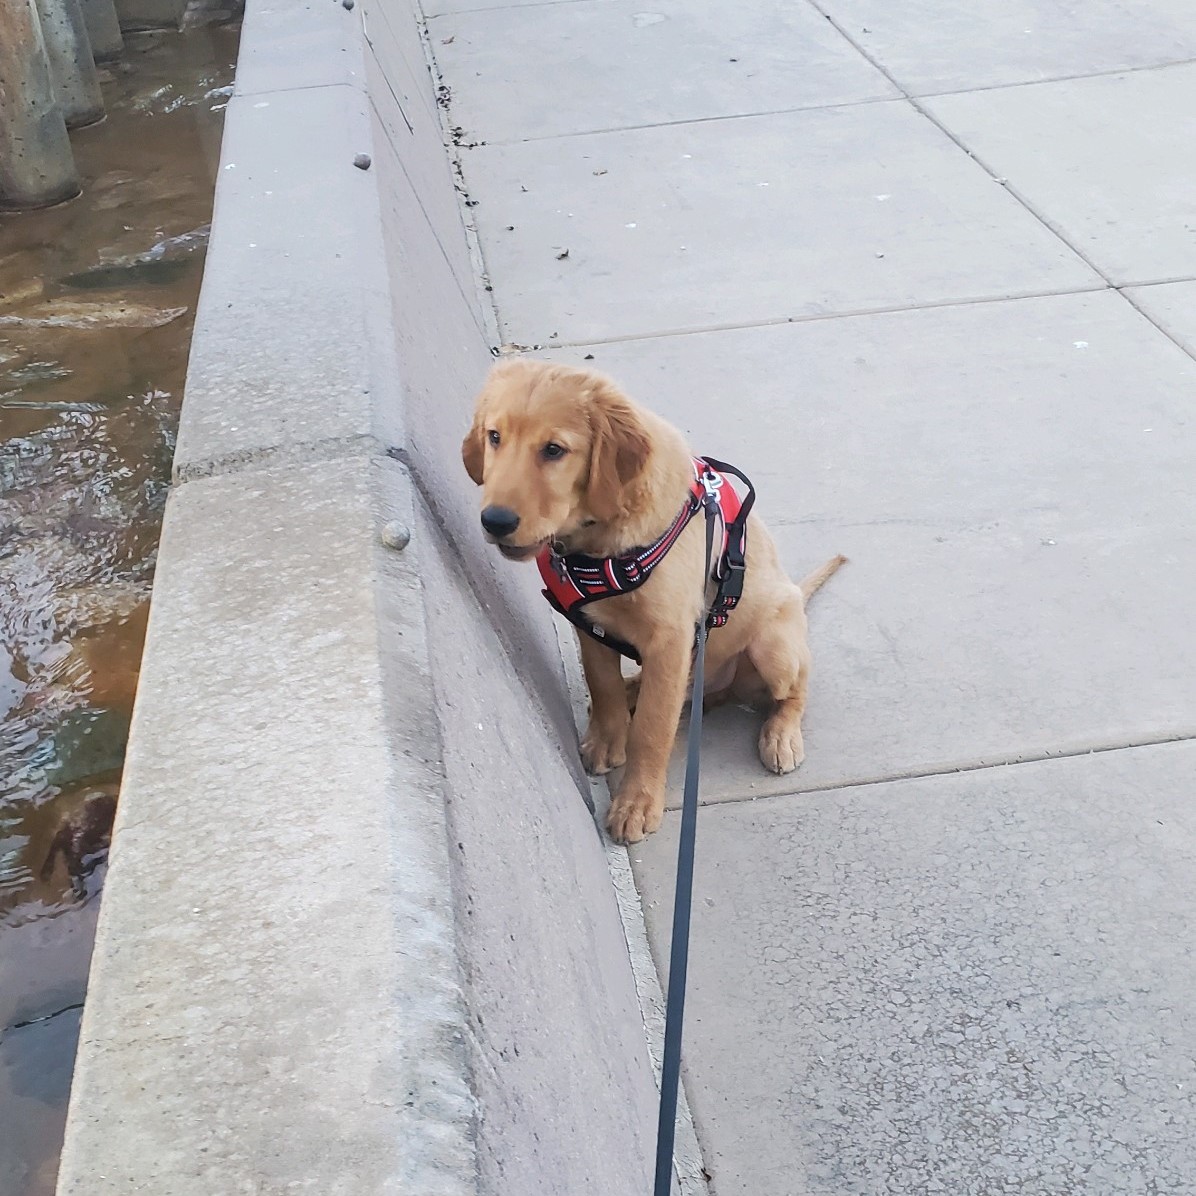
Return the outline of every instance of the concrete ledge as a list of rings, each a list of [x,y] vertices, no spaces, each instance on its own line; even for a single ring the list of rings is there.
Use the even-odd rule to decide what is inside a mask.
[[[266,454],[321,455],[331,441],[370,436],[397,445],[403,438],[392,335],[386,325],[387,277],[379,239],[377,179],[353,166],[354,155],[372,149],[367,100],[357,88],[342,84],[232,97],[228,105],[212,245],[206,265],[175,463],[177,479],[223,471]],[[253,401],[228,401],[238,393]]]
[[[164,530],[151,625],[82,1032],[60,1193],[267,1191],[472,1191],[472,1098],[468,1087],[443,818],[437,728],[427,667],[415,555],[390,554],[378,544],[376,527],[392,510],[411,520],[411,490],[399,466],[361,460],[282,468],[193,483],[174,495]],[[399,594],[404,622],[382,641],[383,608]],[[396,720],[390,696],[400,679],[406,698]]]
[[[59,1185],[62,1196],[155,1191],[181,1196],[244,1192],[427,1196],[644,1192],[649,1177],[655,1088],[621,922],[574,750],[575,734],[552,624],[529,570],[496,570],[476,531],[476,497],[460,466],[459,445],[473,395],[491,357],[486,321],[415,15],[407,0],[300,6],[249,0],[236,93],[229,105],[211,246],[198,316],[144,662],[77,1063]],[[404,552],[382,547],[379,529],[397,519],[414,533]]]

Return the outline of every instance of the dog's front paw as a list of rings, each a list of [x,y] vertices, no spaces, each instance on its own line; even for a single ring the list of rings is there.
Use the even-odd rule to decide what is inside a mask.
[[[665,803],[663,791],[637,785],[632,787],[624,787],[614,799],[607,816],[607,830],[613,840],[619,843],[635,843],[659,829],[662,821]]]
[[[804,745],[800,725],[794,725],[791,719],[774,718],[767,720],[762,729],[759,740],[759,756],[765,767],[774,773],[784,774],[794,771],[804,760]]]
[[[625,764],[628,729],[627,723],[613,727],[601,725],[591,721],[581,742],[581,757],[586,771],[592,775],[603,775]]]

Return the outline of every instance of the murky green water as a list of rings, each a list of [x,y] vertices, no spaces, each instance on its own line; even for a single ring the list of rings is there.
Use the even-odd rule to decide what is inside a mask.
[[[43,212],[0,215],[0,1196],[48,1196],[52,1194],[104,867],[72,877],[60,852],[46,862],[59,827],[91,799],[92,823],[78,845],[94,865],[103,839],[104,794],[116,793],[135,689],[194,313],[202,272],[223,117],[236,57],[238,29],[229,25],[177,34],[129,35],[124,60],[102,72],[108,117],[102,124],[71,134],[85,193],[67,205]]]

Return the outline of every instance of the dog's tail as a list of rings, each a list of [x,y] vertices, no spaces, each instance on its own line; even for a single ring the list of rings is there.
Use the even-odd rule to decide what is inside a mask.
[[[836,555],[804,578],[800,583],[799,587],[803,598],[803,605],[808,603],[813,594],[849,559],[842,555]]]

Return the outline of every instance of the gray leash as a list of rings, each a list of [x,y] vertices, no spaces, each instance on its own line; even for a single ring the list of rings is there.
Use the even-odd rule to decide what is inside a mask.
[[[672,930],[657,1141],[654,1196],[670,1196],[681,1057],[682,1034],[688,961],[699,779],[707,622],[704,617],[697,627],[693,673],[690,715]],[[704,500],[706,532],[705,578],[710,578],[714,533],[718,509],[717,500],[707,493]]]

